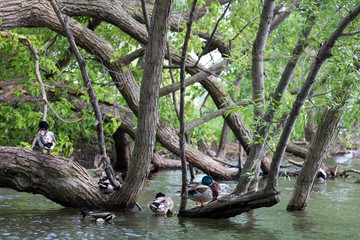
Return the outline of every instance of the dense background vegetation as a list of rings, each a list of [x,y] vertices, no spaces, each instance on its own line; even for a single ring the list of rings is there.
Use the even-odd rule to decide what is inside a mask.
[[[95,138],[96,130],[94,126],[95,120],[90,110],[74,111],[74,101],[67,101],[67,90],[88,102],[77,63],[74,56],[64,68],[59,69],[56,64],[69,54],[69,45],[66,38],[45,28],[21,28],[11,30],[13,34],[26,36],[39,51],[42,76],[49,92],[55,95],[58,101],[52,103],[55,110],[62,118],[70,121],[81,118],[86,120],[75,124],[67,124],[60,121],[49,112],[48,121],[56,133],[58,140],[56,151],[70,157],[74,147],[91,143]],[[332,32],[339,22],[354,6],[357,1],[328,1],[319,7],[314,1],[301,1],[288,18],[272,31],[266,45],[264,70],[266,99],[269,100],[279,80],[309,14],[316,15],[316,22],[305,52],[302,56],[293,78],[276,115],[277,122],[290,111],[297,92],[302,85],[313,59],[322,43]],[[352,134],[358,134],[359,108],[359,74],[358,69],[359,45],[359,34],[351,34],[341,37],[332,52],[332,56],[325,64],[313,89],[312,94],[303,109],[292,134],[292,139],[304,139],[304,127],[308,121],[318,122],[324,109],[335,103],[333,93],[340,89],[348,89],[350,97],[347,103],[347,110],[341,122],[340,131],[350,138]],[[225,70],[218,79],[229,94],[235,93],[235,102],[252,101],[251,64],[252,44],[256,36],[261,10],[261,1],[233,1],[229,11],[219,23],[217,32],[222,34],[217,38],[227,45],[231,45],[231,66]],[[0,45],[0,69],[2,81],[17,78],[21,79],[18,85],[10,90],[1,90],[8,97],[41,96],[40,87],[35,77],[33,62],[33,56],[28,47],[13,39],[1,38]],[[0,107],[0,146],[18,146],[30,143],[37,129],[37,125],[42,116],[43,103],[24,102],[8,103],[3,97]],[[126,106],[125,101],[112,82],[107,68],[93,56],[86,52],[81,51],[87,62],[87,68],[99,100],[111,104],[116,103]],[[95,31],[116,49],[114,60],[141,48],[141,44],[112,24],[101,22]],[[210,97],[206,102],[206,107],[201,106],[208,93],[198,83],[186,88],[186,123],[217,109]],[[203,140],[208,142],[219,141],[223,119],[219,117],[188,132],[194,145]],[[224,6],[213,1],[207,8],[207,14],[195,22],[194,30],[211,33],[224,10]],[[170,126],[177,128],[179,124],[170,95],[160,98],[160,116],[167,121]],[[183,44],[186,26],[186,21],[179,26],[180,31],[172,31],[168,36],[169,43],[180,51]],[[201,54],[206,43],[200,36],[193,34],[191,38],[189,49],[190,55],[195,57]],[[253,104],[247,104],[232,110],[239,112],[249,126],[254,126]],[[207,67],[219,62],[223,59],[219,51],[215,50],[201,57],[201,63]],[[111,145],[111,137],[120,123],[115,116],[110,116],[112,120],[105,123],[107,145]],[[142,75],[142,62],[141,58],[132,62],[129,67],[140,85]],[[174,2],[174,10],[185,13],[189,8],[188,2],[179,0]],[[276,10],[280,13],[292,3],[278,0]],[[169,69],[164,69],[163,74],[163,86],[171,84]],[[345,32],[350,33],[358,31],[359,20],[357,18]],[[92,18],[86,17],[74,17],[86,26]],[[244,76],[239,88],[235,88],[233,84],[240,75]],[[276,140],[279,133],[278,128],[274,128],[272,140]],[[175,79],[179,80],[179,69],[172,69]],[[205,5],[205,1],[198,1],[199,9]],[[314,118],[308,113],[315,109]],[[53,87],[56,83],[63,87]]]

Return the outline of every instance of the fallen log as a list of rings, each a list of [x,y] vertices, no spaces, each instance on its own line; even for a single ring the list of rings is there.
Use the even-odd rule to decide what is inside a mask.
[[[184,217],[212,218],[220,219],[233,217],[244,212],[250,211],[250,210],[263,207],[270,207],[280,202],[280,192],[268,192],[264,190],[260,190],[254,193],[250,193],[240,196],[232,194],[227,195],[220,198],[205,205],[205,206],[193,208],[179,213],[179,216]]]
[[[303,161],[301,162],[297,162],[290,159],[288,160],[289,162],[290,163],[296,166],[301,167],[303,166],[304,162]]]
[[[305,159],[308,152],[308,149],[303,147],[301,147],[295,144],[291,143],[290,143],[287,145],[286,152],[290,153],[295,156],[302,158],[304,158]]]
[[[94,209],[107,208],[109,196],[101,194],[99,189],[97,183],[80,164],[68,158],[58,156],[42,154],[39,152],[21,148],[13,147],[6,147],[0,146],[0,187],[9,188],[22,192],[40,194],[61,205],[67,207],[81,208],[83,206],[87,206]]]
[[[162,157],[159,153],[154,153],[153,156],[152,160],[152,164],[154,164],[155,168],[159,170],[166,169],[181,169],[181,162],[180,160],[170,159]]]

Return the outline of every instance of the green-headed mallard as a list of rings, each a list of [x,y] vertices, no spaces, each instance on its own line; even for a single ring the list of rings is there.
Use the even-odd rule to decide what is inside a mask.
[[[199,202],[200,202],[202,207],[206,201],[207,202],[208,202],[212,200],[216,200],[221,190],[221,188],[219,184],[213,180],[213,178],[209,176],[204,176],[201,183],[192,183],[188,185],[188,198],[196,202],[197,207]]]
[[[162,214],[167,215],[165,214],[170,214],[172,209],[174,205],[173,201],[170,197],[166,197],[163,193],[160,192],[156,194],[155,199],[150,202],[148,206],[154,213],[158,214]]]
[[[111,220],[115,217],[115,215],[109,212],[93,213],[89,213],[89,209],[87,207],[83,207],[81,208],[81,212],[84,221],[95,222],[101,223],[102,222],[107,222]]]
[[[44,153],[44,148],[50,156],[51,153],[51,150],[54,148],[55,144],[55,137],[54,133],[48,130],[49,126],[47,122],[45,121],[41,121],[39,124],[39,130],[38,139],[38,143],[41,149],[41,152]]]

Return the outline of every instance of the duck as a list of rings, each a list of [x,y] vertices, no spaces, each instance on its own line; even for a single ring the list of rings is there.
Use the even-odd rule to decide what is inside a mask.
[[[107,194],[114,192],[114,188],[113,186],[108,179],[104,179],[100,178],[98,182],[98,184],[99,188],[102,193]]]
[[[317,174],[317,176],[316,183],[321,184],[325,183],[325,179],[327,178],[327,175],[324,169],[320,168]]]
[[[90,213],[88,208],[86,207],[82,207],[81,209],[81,213],[83,217],[83,221],[92,222],[102,223],[103,222],[108,222],[114,218],[115,216],[115,215],[109,212],[91,213]]]
[[[164,196],[166,195],[161,192],[158,192],[155,197],[155,199],[150,202],[148,206],[154,213],[159,214],[163,214],[167,216],[171,216],[172,214],[172,209],[174,205],[173,201],[170,197]]]
[[[51,150],[54,148],[56,140],[53,132],[48,130],[49,126],[47,122],[45,121],[41,121],[39,124],[39,130],[38,139],[38,143],[41,149],[41,151],[43,154],[45,149],[46,150],[48,155],[51,155]]]
[[[219,195],[221,191],[221,188],[219,183],[215,182],[211,176],[205,175],[202,179],[201,183],[190,183],[188,186],[188,198],[194,201],[196,201],[196,206],[199,206],[199,201],[201,204],[201,206],[204,206],[204,203],[216,200]]]

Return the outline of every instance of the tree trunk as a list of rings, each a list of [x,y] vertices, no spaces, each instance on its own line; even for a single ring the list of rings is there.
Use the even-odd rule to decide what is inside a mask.
[[[270,28],[273,17],[273,12],[275,4],[275,0],[266,0],[263,7],[257,35],[253,45],[252,56],[252,98],[255,103],[254,106],[254,122],[261,122],[255,126],[254,143],[249,153],[243,169],[237,186],[234,193],[241,195],[253,190],[256,188],[259,176],[260,168],[265,149],[264,145],[266,140],[266,136],[263,136],[261,133],[265,127],[263,121],[265,114],[264,73],[263,66],[264,51]]]
[[[12,147],[0,147],[0,187],[11,188],[18,191],[40,194],[61,205],[67,207],[81,208],[83,206],[88,206],[95,209],[109,209],[108,195],[102,195],[98,187],[97,183],[80,164],[70,159],[57,156],[42,154],[38,152],[20,148]]]
[[[287,210],[304,210],[306,206],[318,171],[332,139],[337,129],[339,123],[343,115],[344,109],[340,107],[341,108],[326,109],[324,114],[323,114],[321,122],[318,127],[314,140],[313,140],[308,154],[301,169],[299,177],[297,178],[291,198],[287,206]]]
[[[130,164],[131,154],[131,144],[129,135],[123,131],[123,130],[120,126],[113,135],[114,142],[116,155],[114,166],[114,170],[119,172],[123,172],[128,170]]]
[[[172,8],[173,1],[163,0],[156,0],[150,26],[149,39],[145,55],[145,63],[141,86],[139,111],[138,116],[138,125],[135,140],[135,144],[132,158],[128,173],[120,192],[114,196],[114,201],[119,203],[121,209],[131,210],[135,206],[136,202],[145,182],[152,157],[155,143],[156,133],[156,128],[158,120],[158,109],[159,91],[162,75],[163,62],[165,54],[166,44],[166,39],[169,23],[168,19]]]
[[[221,134],[220,141],[216,156],[217,158],[224,159],[226,155],[226,147],[229,142],[230,130],[230,129],[226,121],[224,121],[222,130]]]
[[[160,170],[161,169],[181,169],[181,161],[179,160],[163,158],[159,153],[154,153],[152,161],[153,165],[154,163],[155,168]]]
[[[138,110],[140,95],[139,88],[134,77],[129,70],[124,72],[122,62],[117,61],[111,62],[114,56],[115,49],[110,44],[86,27],[70,18],[69,21],[70,28],[77,44],[92,54],[100,58],[102,62],[110,71],[110,75],[124,98],[135,115],[138,115]],[[57,19],[47,1],[29,1],[23,4],[14,4],[10,6],[0,1],[0,15],[2,19],[1,29],[11,29],[17,27],[46,27],[62,35],[63,33]],[[62,1],[58,3],[65,8],[62,8],[64,12],[72,16],[77,15],[95,16],[114,24],[143,43],[147,43],[147,33],[143,27],[133,19],[118,5],[113,2],[103,1],[99,4],[93,4],[97,1],[91,2],[87,2],[85,10],[78,6],[77,2],[69,1]],[[235,173],[217,163],[207,156],[188,145],[186,155],[187,161],[217,179],[236,179]],[[173,129],[168,126],[164,120],[159,119],[157,133],[157,139],[164,147],[178,155],[180,154],[177,134]],[[214,91],[222,91],[217,96],[225,101],[226,97],[226,92],[223,86],[213,77],[209,77],[212,83],[207,86]],[[235,125],[240,125],[247,129],[247,126],[234,115],[238,114],[230,114],[226,117],[233,119]],[[240,131],[239,135],[243,137],[251,134],[250,130],[247,133]],[[242,145],[246,144],[247,140],[245,137]],[[179,55],[176,62],[180,62]],[[41,11],[34,11],[37,9],[41,9]]]
[[[339,23],[337,27],[328,39],[324,41],[324,44],[320,48],[315,59],[312,64],[308,75],[294,103],[284,127],[282,133],[272,160],[269,176],[267,184],[266,189],[275,191],[278,187],[278,182],[279,170],[284,153],[290,138],[290,136],[301,109],[305,101],[309,95],[313,85],[323,65],[328,58],[331,57],[331,50],[334,46],[336,42],[342,35],[344,31],[347,27],[360,13],[360,5],[357,5],[346,17]]]
[[[311,111],[307,111],[307,121],[306,125],[304,129],[305,136],[305,140],[310,143],[313,139],[315,134],[315,126],[316,128],[314,121],[314,116],[315,110],[309,110]]]

